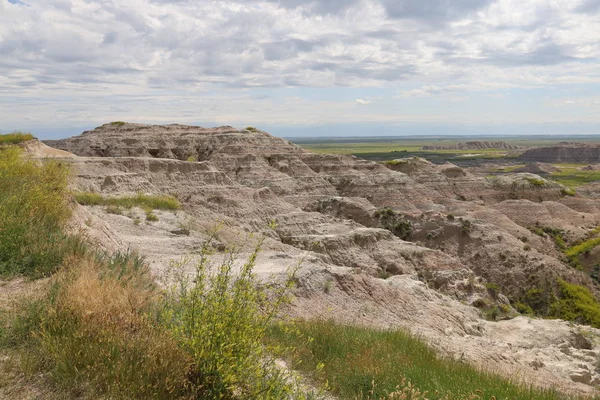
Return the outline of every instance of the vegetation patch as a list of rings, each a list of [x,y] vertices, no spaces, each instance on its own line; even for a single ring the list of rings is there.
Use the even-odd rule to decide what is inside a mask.
[[[269,342],[288,348],[293,345],[297,350],[288,356],[289,364],[326,386],[335,394],[344,399],[466,399],[508,399],[547,400],[568,398],[561,394],[520,386],[496,375],[480,371],[465,363],[440,357],[422,341],[401,330],[380,330],[350,326],[324,321],[299,321],[292,325],[276,325],[269,332]]]
[[[121,207],[127,209],[134,207],[139,207],[148,210],[177,210],[181,208],[179,201],[173,197],[162,195],[147,195],[139,193],[135,196],[115,197],[106,197],[96,193],[86,192],[75,194],[75,199],[80,205],[99,206],[106,206]]]
[[[528,177],[527,180],[531,185],[537,187],[541,187],[545,186],[546,182],[545,180],[540,178],[536,178]]]
[[[258,129],[254,127],[250,126],[249,126],[245,128],[246,131],[253,132],[258,132]]]
[[[67,256],[83,252],[85,246],[82,239],[63,233],[63,228],[71,214],[67,185],[70,169],[65,163],[48,160],[42,163],[23,157],[23,152],[19,147],[11,146],[0,149],[0,276],[26,275],[32,277],[46,276],[54,271]]]
[[[126,122],[122,121],[113,121],[115,122],[111,122],[110,125],[115,126],[122,126],[126,124]]]
[[[600,171],[594,170],[587,170],[579,169],[584,165],[558,165],[561,171],[552,173],[549,178],[571,189],[600,180]]]
[[[10,145],[17,144],[35,139],[35,137],[29,133],[16,132],[8,134],[0,134],[0,145]]]
[[[600,328],[600,305],[592,293],[586,287],[566,282],[560,278],[558,281],[560,293],[559,299],[552,304],[550,309],[551,317],[577,322],[577,323],[590,325],[596,328]]]
[[[383,229],[387,229],[395,235],[403,240],[411,240],[413,229],[413,224],[402,215],[396,212],[392,209],[388,207],[383,208],[375,211],[373,215],[374,217],[379,219],[379,224]]]

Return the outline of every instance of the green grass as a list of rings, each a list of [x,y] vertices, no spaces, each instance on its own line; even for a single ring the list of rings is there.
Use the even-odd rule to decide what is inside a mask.
[[[0,134],[0,145],[5,145],[16,144],[28,141],[35,139],[35,137],[29,133],[15,132],[8,134]]]
[[[160,195],[153,195],[137,194],[136,196],[114,197],[105,197],[98,193],[84,192],[84,193],[75,193],[75,199],[80,205],[101,206],[107,206],[120,207],[128,209],[135,207],[139,207],[148,210],[177,210],[181,208],[181,206],[178,200],[170,196]]]
[[[126,122],[122,121],[113,121],[115,122],[111,122],[110,125],[117,126],[122,126],[126,124]]]
[[[516,384],[496,375],[480,371],[465,363],[440,357],[422,341],[401,330],[378,330],[360,327],[347,326],[325,321],[299,321],[292,326],[277,326],[270,331],[270,340],[282,346],[296,346],[296,352],[287,354],[293,367],[307,374],[320,383],[327,384],[332,392],[344,399],[364,398],[371,390],[375,391],[369,398],[380,399],[397,390],[403,380],[422,392],[427,391],[427,399],[491,399],[493,395],[498,399],[556,400],[569,398],[553,391],[533,389]],[[421,399],[423,397],[405,397]]]

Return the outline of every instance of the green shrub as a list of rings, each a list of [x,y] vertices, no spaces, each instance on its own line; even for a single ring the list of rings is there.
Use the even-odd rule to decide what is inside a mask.
[[[245,128],[246,131],[253,132],[258,132],[258,129],[254,127],[250,126],[249,126]]]
[[[388,230],[403,240],[410,240],[413,232],[413,225],[411,221],[407,220],[400,214],[399,214],[389,207],[385,207],[375,211],[372,217],[378,218],[380,227]]]
[[[0,145],[9,145],[16,144],[28,141],[35,139],[35,137],[29,133],[15,132],[8,134],[0,134]]]
[[[574,189],[570,188],[562,188],[561,190],[561,194],[565,196],[576,196],[576,192]]]
[[[240,269],[235,267],[236,259],[232,254],[215,270],[209,266],[210,242],[205,245],[191,275],[180,274],[176,284],[168,294],[162,318],[174,337],[191,356],[193,363],[187,374],[194,391],[195,398],[210,399],[272,399],[295,398],[295,387],[287,374],[276,365],[272,355],[277,349],[262,344],[264,335],[283,304],[287,301],[286,290],[292,282],[292,277],[274,293],[270,293],[265,286],[258,285],[254,278],[253,269],[262,240]]]
[[[594,296],[586,287],[566,282],[560,278],[558,281],[560,293],[560,298],[552,304],[550,311],[551,317],[577,322],[581,324],[587,324],[600,329],[600,305]]]
[[[75,200],[82,205],[97,206],[97,205],[122,207],[128,209],[135,207],[140,207],[149,210],[177,210],[181,208],[179,201],[173,197],[164,195],[147,195],[139,193],[135,196],[113,197],[105,197],[98,193],[84,192],[84,193],[75,193]]]
[[[81,254],[86,250],[82,239],[64,234],[63,229],[71,214],[67,186],[70,169],[64,162],[52,161],[39,162],[25,158],[21,149],[12,146],[0,149],[0,276],[9,276],[21,274],[32,276],[45,276],[53,272],[69,254]]]
[[[110,125],[117,126],[122,126],[126,124],[126,122],[120,121],[113,121],[115,122],[111,122]]]

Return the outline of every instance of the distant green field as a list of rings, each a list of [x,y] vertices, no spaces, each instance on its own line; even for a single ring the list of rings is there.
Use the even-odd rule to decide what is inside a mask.
[[[578,169],[585,166],[586,164],[579,165],[575,164],[556,164],[555,166],[559,167],[562,171],[552,173],[549,177],[555,181],[569,187],[574,188],[593,182],[600,181],[600,171],[596,170],[583,170]]]
[[[528,137],[512,137],[508,138],[496,137],[469,137],[451,138],[431,137],[409,138],[331,138],[299,139],[294,141],[311,152],[333,154],[346,154],[376,161],[384,161],[415,156],[424,158],[435,163],[451,162],[463,166],[470,166],[479,165],[492,160],[499,163],[512,164],[514,158],[523,150],[489,149],[467,150],[422,150],[422,146],[449,146],[470,141],[501,141],[524,148],[550,146],[566,141],[589,142],[600,142],[600,136],[557,136],[552,138]],[[553,179],[572,187],[581,185],[598,179],[599,172],[593,173],[570,170],[553,175]],[[497,172],[510,172],[507,170],[501,171]]]

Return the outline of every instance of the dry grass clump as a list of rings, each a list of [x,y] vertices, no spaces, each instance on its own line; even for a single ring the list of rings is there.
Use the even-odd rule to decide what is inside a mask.
[[[91,257],[70,260],[53,279],[51,293],[45,301],[43,314],[39,318],[39,330],[34,337],[39,347],[39,357],[46,360],[46,366],[54,382],[58,387],[73,393],[92,393],[96,395],[107,395],[111,398],[172,398],[184,395],[186,388],[186,372],[191,362],[190,358],[167,332],[158,325],[153,317],[158,294],[145,267],[132,256],[119,255],[117,259],[99,260]]]

